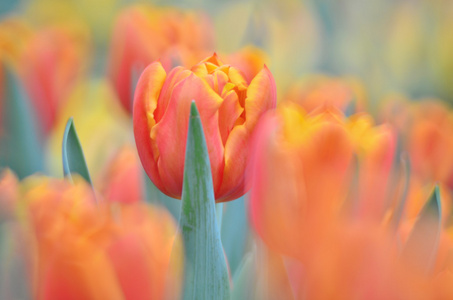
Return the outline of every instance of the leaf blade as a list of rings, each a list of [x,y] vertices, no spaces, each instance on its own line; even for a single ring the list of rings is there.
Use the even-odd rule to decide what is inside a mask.
[[[4,85],[3,93],[0,94],[0,143],[1,147],[0,156],[0,167],[5,166],[11,168],[18,176],[21,179],[36,172],[40,172],[44,171],[43,158],[43,144],[41,140],[42,137],[39,129],[39,125],[33,112],[32,104],[27,94],[26,94],[17,77],[5,64],[0,63],[0,77],[3,77]]]
[[[76,173],[83,177],[91,186],[93,186],[81,145],[74,125],[72,116],[68,121],[65,128],[63,139],[62,150],[63,170],[64,176],[72,180],[72,174]]]
[[[180,219],[180,230],[183,235],[185,259],[183,299],[229,299],[230,288],[227,268],[220,237],[220,232],[216,217],[215,201],[209,157],[200,117],[194,101],[193,100],[191,107],[186,148],[181,212]]]

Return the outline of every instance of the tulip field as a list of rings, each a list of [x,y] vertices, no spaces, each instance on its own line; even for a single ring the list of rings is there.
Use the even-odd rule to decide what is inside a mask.
[[[131,300],[160,299],[209,300],[220,299],[243,300],[453,300],[453,2],[448,0],[230,0],[147,0],[0,0],[0,300]]]

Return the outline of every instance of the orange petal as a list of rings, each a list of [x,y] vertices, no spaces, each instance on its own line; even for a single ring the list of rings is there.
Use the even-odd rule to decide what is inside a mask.
[[[218,190],[215,190],[215,196],[217,202],[221,202],[235,199],[241,196],[245,193],[244,182],[245,171],[247,159],[249,140],[249,135],[244,125],[240,125],[233,128],[225,145],[225,159],[222,183]]]
[[[157,106],[157,100],[163,85],[165,81],[166,75],[165,71],[159,62],[155,62],[148,66],[142,74],[138,82],[134,99],[133,118],[134,132],[138,153],[143,166],[147,174],[157,187],[162,191],[166,190],[159,176],[157,169],[156,157],[155,144],[150,137],[150,130],[155,124],[153,113]]]
[[[184,69],[183,67],[179,66],[170,71],[168,74],[158,99],[157,104],[156,110],[154,112],[154,118],[157,124],[159,122],[166,110],[171,96],[173,87],[179,82],[189,76],[192,73],[189,71]]]
[[[270,109],[275,108],[276,104],[276,88],[274,79],[271,73],[268,68],[265,66],[251,82],[247,90],[247,97],[245,103],[246,123],[245,123],[248,130],[253,129],[261,115],[266,111]]]
[[[220,96],[216,94],[204,80],[192,73],[174,87],[167,109],[161,120],[153,129],[152,135],[156,137],[156,144],[160,153],[158,164],[159,173],[169,192],[169,195],[173,197],[180,197],[182,189],[184,163],[188,124],[191,100],[195,100],[200,114],[209,153],[213,178],[214,188],[219,185],[223,168],[223,154],[224,150],[218,127],[218,109],[222,102]]]
[[[223,144],[225,145],[228,137],[236,121],[243,111],[243,108],[240,106],[237,95],[234,91],[230,91],[224,98],[223,102],[219,109],[219,128],[222,139]]]

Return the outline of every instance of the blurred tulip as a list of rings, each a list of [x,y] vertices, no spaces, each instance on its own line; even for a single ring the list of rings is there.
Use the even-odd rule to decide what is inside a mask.
[[[18,189],[18,181],[17,177],[13,174],[11,170],[5,168],[0,174],[0,223],[4,219],[11,218],[14,214],[16,203],[18,199],[19,194]]]
[[[40,130],[46,137],[55,124],[60,109],[75,83],[87,68],[88,36],[84,30],[78,27],[62,26],[51,26],[34,30],[26,23],[18,19],[11,18],[0,23],[0,58],[4,59],[18,74],[31,101],[36,117],[39,122]]]
[[[208,18],[201,13],[185,12],[174,9],[165,9],[142,5],[136,5],[121,12],[115,24],[111,46],[108,72],[123,107],[130,113],[132,112],[132,104],[135,84],[145,67],[152,62],[159,59],[167,72],[176,65],[191,66],[207,55],[213,49],[213,33]]]
[[[305,287],[297,299],[385,299],[429,299],[432,292],[429,279],[423,274],[411,270],[400,259],[400,255],[391,235],[380,228],[359,223],[357,224],[337,224],[337,228],[328,239],[324,240],[324,244],[317,246],[317,251],[311,253],[311,259],[307,262],[305,276],[299,279],[299,284]]]
[[[406,151],[409,155],[410,161],[412,168],[412,175],[423,182],[422,184],[431,184],[435,182],[439,182],[448,185],[451,189],[453,186],[453,158],[449,154],[453,149],[453,114],[451,108],[444,104],[440,100],[425,98],[416,102],[412,102],[404,96],[393,96],[386,98],[380,109],[380,117],[381,119],[394,125],[398,132],[401,142],[401,151]]]
[[[252,80],[259,72],[262,68],[266,61],[268,61],[268,57],[264,51],[256,47],[249,45],[230,55],[229,54],[228,60],[231,66],[235,67],[236,69],[241,70],[248,84],[252,81]]]
[[[216,54],[197,64],[190,70],[179,67],[175,68],[167,75],[161,64],[156,62],[147,67],[138,82],[134,104],[134,132],[138,151],[142,164],[150,178],[161,191],[171,197],[177,198],[181,196],[185,151],[190,103],[195,100],[199,109],[210,158],[215,197],[217,202],[232,200],[244,194],[244,173],[248,157],[250,137],[260,117],[276,104],[275,84],[271,72],[265,67],[256,75],[249,85],[236,68],[221,63]]]
[[[55,124],[59,112],[62,106],[63,101],[67,99],[72,89],[84,70],[87,66],[87,41],[85,36],[60,28],[49,28],[38,31],[29,41],[21,59],[19,70],[40,122],[44,134],[48,134]]]
[[[277,112],[264,118],[257,131],[257,136],[254,146],[254,159],[252,166],[251,221],[256,231],[272,249],[303,260],[305,255],[313,245],[318,244],[334,228],[337,221],[344,215],[343,210],[347,210],[346,215],[379,223],[385,212],[386,183],[388,179],[394,151],[394,137],[389,129],[382,127],[374,127],[367,115],[357,115],[347,119],[340,111],[330,108],[324,108],[307,115],[298,105],[287,103],[281,105]],[[357,180],[353,176],[355,161],[357,165]]]
[[[22,54],[24,50],[27,46],[29,40],[33,34],[33,31],[29,24],[22,20],[22,19],[11,17],[0,21],[0,59],[7,62],[15,67],[17,67],[20,63]]]
[[[358,82],[351,79],[332,78],[324,76],[314,76],[302,79],[290,86],[285,98],[290,101],[297,103],[303,107],[308,113],[320,106],[327,105],[335,107],[345,113],[350,114],[366,110],[365,109],[365,100],[364,89]]]
[[[35,177],[31,177],[22,183],[23,197],[23,205],[32,230],[31,240],[36,250],[36,261],[34,265],[34,282],[37,299],[163,299],[166,292],[166,276],[169,264],[169,259],[176,232],[176,225],[169,214],[164,210],[141,203],[126,204],[113,207],[106,203],[96,204],[91,188],[77,177],[75,186],[66,181]]]
[[[409,128],[406,128],[408,141],[407,145],[413,167],[414,173],[426,179],[448,183],[453,188],[453,158],[450,154],[453,149],[453,114],[447,107],[439,102],[431,101],[424,101],[414,107],[412,123]]]
[[[107,164],[107,168],[103,177],[102,183],[104,184],[103,193],[108,200],[109,201],[121,203],[131,203],[143,200],[144,198],[144,185],[141,165],[135,149],[129,146],[123,146],[115,155],[111,161]]]

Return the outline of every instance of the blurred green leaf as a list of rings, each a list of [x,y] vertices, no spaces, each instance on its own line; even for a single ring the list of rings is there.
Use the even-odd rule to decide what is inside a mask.
[[[73,121],[73,118],[70,118],[67,123],[65,128],[63,140],[62,150],[63,168],[64,176],[65,176],[72,180],[72,174],[76,173],[80,175],[92,186],[92,183],[83,152],[80,142],[77,135]]]
[[[234,274],[233,280],[233,284],[231,298],[232,300],[253,299],[255,298],[255,288],[254,284],[255,272],[254,264],[255,256],[254,252],[246,254],[243,259],[239,266]]]
[[[183,299],[229,299],[229,281],[227,267],[221,243],[219,227],[216,220],[215,202],[209,157],[202,126],[198,111],[194,102],[192,102],[189,122],[186,151],[182,195],[182,209],[179,224],[183,239],[185,256]]]
[[[247,217],[247,211],[245,203],[246,197],[242,197],[230,202],[224,203],[221,231],[222,244],[229,263],[230,272],[234,275],[247,249],[247,244],[250,234],[249,225]]]
[[[4,81],[3,93],[0,97],[1,116],[0,133],[0,167],[10,167],[17,175],[21,179],[36,172],[43,171],[43,145],[40,141],[39,127],[32,110],[30,101],[19,81],[9,68],[2,64],[0,67],[0,77],[3,72],[4,77]]]
[[[402,258],[413,266],[424,272],[429,272],[432,270],[437,254],[439,243],[441,228],[441,207],[439,187],[436,186],[429,199],[421,211],[402,252]]]
[[[284,262],[284,258],[279,254],[268,249],[266,245],[257,238],[252,251],[245,256],[234,274],[233,281],[232,295],[231,299],[235,300],[246,299],[266,300],[279,299],[294,299],[293,291],[286,267]]]

